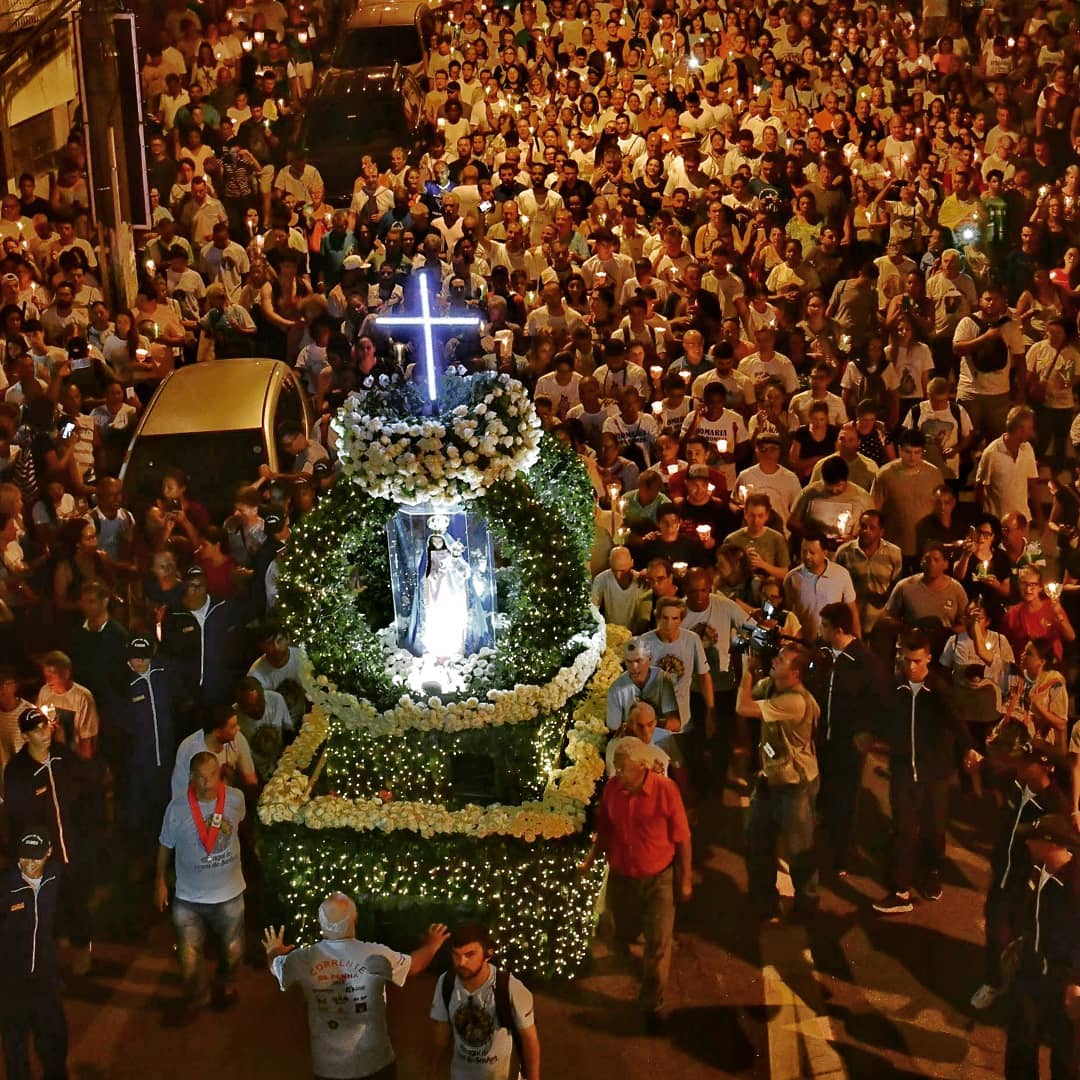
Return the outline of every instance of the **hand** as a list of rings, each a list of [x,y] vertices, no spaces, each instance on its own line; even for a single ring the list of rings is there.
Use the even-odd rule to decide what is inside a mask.
[[[258,469],[259,476],[265,479],[269,479],[272,477],[272,473],[268,465],[264,464],[261,464]]]
[[[155,881],[154,894],[154,906],[157,911],[164,912],[168,905],[168,888],[164,878],[157,878]]]
[[[263,930],[263,946],[269,960],[277,956],[286,954],[294,949],[296,945],[286,945],[284,939],[284,926],[280,927],[275,931],[271,925]]]
[[[437,951],[450,936],[449,930],[445,924],[438,923],[429,925],[425,937],[423,944],[425,948],[429,947]]]
[[[692,899],[693,891],[693,884],[691,878],[687,876],[680,879],[678,889],[678,900],[683,903],[687,903]]]
[[[748,561],[753,569],[757,569],[764,565],[764,561],[759,552],[755,549],[749,549],[747,552]]]
[[[965,755],[963,761],[964,768],[968,770],[974,770],[983,760],[983,756],[973,749],[969,749]]]

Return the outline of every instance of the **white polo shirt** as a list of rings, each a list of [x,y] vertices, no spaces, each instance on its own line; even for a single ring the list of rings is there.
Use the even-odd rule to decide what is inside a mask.
[[[837,602],[854,603],[856,596],[853,583],[849,573],[845,568],[830,560],[826,564],[822,575],[814,575],[801,564],[790,571],[784,581],[785,602],[798,618],[804,629],[806,640],[811,642],[817,639],[820,633],[820,612],[828,604]]]

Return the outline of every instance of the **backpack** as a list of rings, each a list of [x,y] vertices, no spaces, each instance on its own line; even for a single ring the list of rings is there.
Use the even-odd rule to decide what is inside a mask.
[[[504,1028],[508,1030],[512,1039],[513,1047],[519,1063],[523,1060],[521,1050],[520,1035],[515,1021],[509,986],[510,974],[507,970],[497,967],[494,989],[494,998],[497,1028]],[[454,971],[447,971],[441,978],[440,989],[444,1006],[449,1016],[450,1005],[456,980]]]
[[[969,355],[969,359],[974,369],[980,373],[991,373],[1000,371],[1008,366],[1009,360],[1009,354],[1007,346],[1001,338],[997,337],[990,341],[981,343],[975,347]],[[992,327],[975,316],[969,316],[979,328],[981,334],[985,333]]]

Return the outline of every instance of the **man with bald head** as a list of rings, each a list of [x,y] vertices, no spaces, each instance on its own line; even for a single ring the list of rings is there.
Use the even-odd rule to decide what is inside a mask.
[[[386,1009],[386,984],[403,985],[408,976],[425,970],[449,935],[444,924],[431,924],[420,947],[410,954],[400,953],[384,945],[356,940],[357,909],[351,897],[335,890],[319,906],[318,917],[322,940],[304,948],[284,944],[284,928],[266,928],[263,939],[269,967],[283,991],[300,984],[307,1001],[313,1072],[318,1080],[359,1077],[388,1080],[396,1075],[395,1055],[389,1036]]]
[[[646,603],[650,591],[646,583],[638,579],[634,571],[632,554],[625,546],[620,545],[612,548],[609,558],[609,567],[594,578],[592,586],[592,603],[603,615],[608,623],[625,627],[635,633],[644,628],[647,622],[648,612]]]

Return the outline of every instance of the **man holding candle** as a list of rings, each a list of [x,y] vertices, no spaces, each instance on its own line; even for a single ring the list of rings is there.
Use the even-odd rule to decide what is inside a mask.
[[[788,544],[783,534],[767,525],[772,510],[769,496],[763,492],[751,492],[745,496],[743,512],[744,525],[727,536],[724,543],[734,545],[746,551],[752,569],[757,574],[783,581],[790,567],[791,559]]]
[[[723,475],[729,489],[734,485],[736,474],[736,462],[749,438],[744,420],[740,415],[727,407],[727,388],[723,382],[717,381],[705,385],[703,406],[687,416],[683,423],[681,435],[684,440],[694,437],[705,440],[711,447],[718,471]]]

